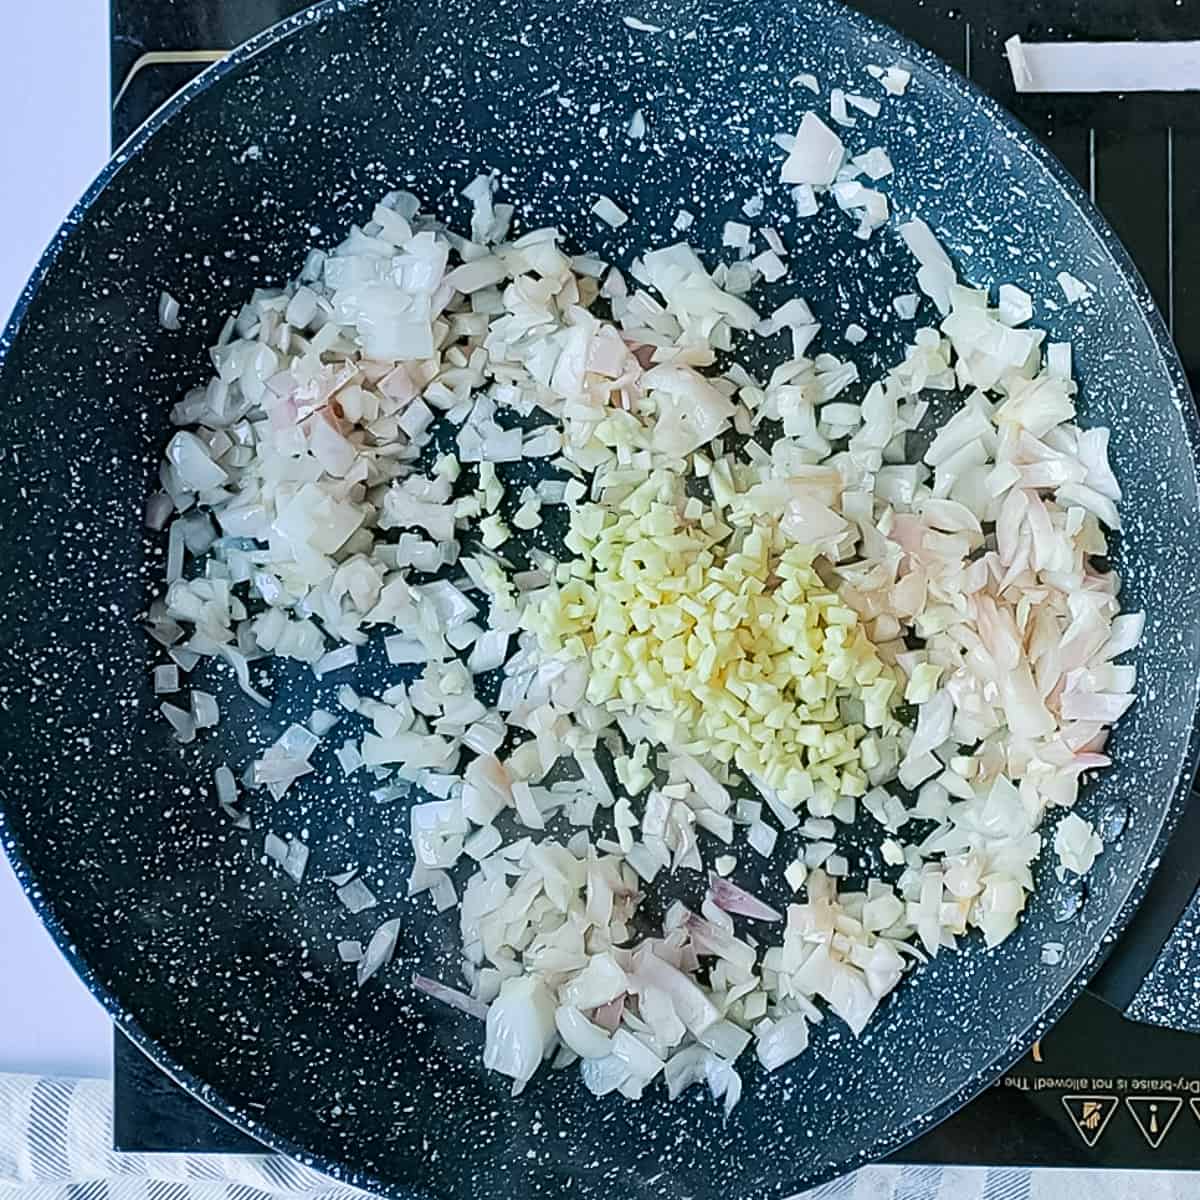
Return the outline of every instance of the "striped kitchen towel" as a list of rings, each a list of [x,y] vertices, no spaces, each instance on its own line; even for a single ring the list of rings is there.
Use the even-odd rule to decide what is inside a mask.
[[[112,1087],[108,1081],[0,1075],[0,1200],[365,1200],[365,1193],[340,1184],[290,1160],[274,1155],[121,1154],[111,1150]],[[803,1200],[1054,1200],[1077,1196],[1092,1200],[1196,1200],[1200,1195],[1200,1173],[1068,1171],[880,1166],[866,1169],[808,1192]]]

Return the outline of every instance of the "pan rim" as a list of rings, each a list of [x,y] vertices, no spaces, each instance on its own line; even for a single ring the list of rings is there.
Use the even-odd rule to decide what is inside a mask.
[[[1193,471],[1200,460],[1200,418],[1170,333],[1129,253],[1082,188],[1035,136],[1016,118],[947,63],[887,25],[832,0],[808,0],[851,26],[856,33],[890,47],[982,110],[1055,183],[1121,275],[1168,376],[1192,453]],[[1200,679],[1191,701],[1193,732],[1179,762],[1175,785],[1142,871],[1132,877],[1115,915],[1088,958],[999,1060],[975,1072],[929,1112],[841,1161],[825,1165],[792,1184],[755,1182],[756,1187],[782,1197],[848,1173],[910,1143],[969,1102],[1015,1062],[1070,1007],[1107,956],[1145,894],[1181,814],[1200,763],[1200,733],[1196,719],[1200,698]],[[145,1032],[137,1019],[79,955],[50,898],[43,894],[0,808],[0,837],[20,886],[60,952],[120,1030],[167,1075],[217,1115],[264,1146],[339,1181],[379,1195],[409,1198],[416,1194],[434,1197],[439,1193],[388,1182],[346,1163],[321,1157],[262,1126],[250,1113],[226,1100]],[[388,0],[322,0],[312,7],[272,25],[205,70],[162,105],[122,143],[53,236],[22,291],[0,337],[0,370],[34,299],[70,237],[106,188],[183,107],[263,52],[287,41],[308,27]]]

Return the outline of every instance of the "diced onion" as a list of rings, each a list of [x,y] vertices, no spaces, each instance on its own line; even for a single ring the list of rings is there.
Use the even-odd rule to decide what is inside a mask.
[[[166,533],[164,595],[152,601],[143,624],[168,661],[154,667],[155,696],[176,696],[188,671],[187,708],[155,699],[178,742],[189,743],[221,717],[202,662],[224,659],[253,703],[279,658],[312,670],[317,694],[302,725],[282,688],[270,745],[213,775],[217,805],[238,831],[251,828],[238,788],[263,789],[268,804],[337,762],[347,786],[406,823],[413,856],[406,893],[459,925],[463,990],[417,974],[414,988],[484,1021],[483,1062],[522,1089],[542,1064],[578,1067],[587,1090],[637,1100],[662,1077],[672,1097],[702,1080],[728,1114],[743,1094],[737,1064],[751,1044],[768,1072],[806,1052],[810,1025],[832,1015],[857,1037],[909,968],[976,935],[995,947],[1015,930],[1034,887],[1046,813],[1073,808],[1083,779],[1109,765],[1106,736],[1134,700],[1144,614],[1119,612],[1118,579],[1103,566],[1122,500],[1105,429],[1079,426],[1070,348],[1032,327],[1033,294],[1015,285],[967,287],[932,229],[916,216],[899,226],[940,324],[908,332],[903,360],[875,376],[815,344],[824,317],[855,346],[893,314],[842,312],[832,292],[785,296],[766,317],[752,305],[754,286],[786,278],[789,250],[776,229],[726,220],[721,241],[735,253],[713,268],[684,240],[646,251],[619,271],[594,254],[567,254],[553,226],[512,236],[515,213],[489,172],[469,182],[470,236],[448,233],[406,192],[391,193],[335,249],[310,253],[297,280],[253,293],[211,349],[213,379],[180,398],[145,525]],[[848,158],[840,136],[810,111],[795,134],[774,135],[797,217],[836,204],[863,239],[890,221],[892,160],[880,145]],[[364,944],[343,934],[380,901],[355,867],[324,878],[338,901],[330,941],[362,986],[394,958],[402,922],[385,919]],[[1060,873],[1089,871],[1103,846],[1090,822],[1068,810],[1053,826]],[[677,900],[652,931],[642,904],[664,876],[702,870],[716,856],[696,913]],[[310,836],[264,835],[263,856],[297,885],[306,886]],[[832,88],[829,119],[850,129],[881,112],[878,100]],[[765,883],[781,874],[792,897],[781,912],[729,878],[740,861]],[[846,853],[844,826],[870,820],[887,879],[857,876],[876,851]],[[772,192],[750,180],[728,203],[756,223]],[[906,68],[867,69],[891,95],[908,86]],[[629,216],[603,195],[590,212],[616,230]],[[1057,279],[1069,303],[1086,301],[1092,287],[1063,271]],[[770,363],[742,347],[787,331]],[[904,322],[921,311],[917,291],[891,301]],[[625,133],[644,143],[646,117],[635,111]],[[354,686],[327,677],[359,667]],[[179,318],[164,292],[164,326]],[[675,230],[697,226],[679,209]]]

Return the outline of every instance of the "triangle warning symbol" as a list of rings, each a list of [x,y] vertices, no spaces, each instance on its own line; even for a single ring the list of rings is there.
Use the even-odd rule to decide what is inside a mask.
[[[1125,1102],[1139,1129],[1152,1149],[1157,1149],[1166,1137],[1183,1103],[1182,1098],[1169,1096],[1144,1096],[1140,1097],[1126,1097]]]
[[[1118,1106],[1117,1097],[1109,1095],[1069,1095],[1062,1097],[1062,1102],[1075,1128],[1087,1146],[1094,1147],[1101,1137]]]

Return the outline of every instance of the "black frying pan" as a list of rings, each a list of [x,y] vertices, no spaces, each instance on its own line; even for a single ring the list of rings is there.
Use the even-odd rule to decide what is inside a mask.
[[[189,86],[130,141],[53,242],[0,345],[0,706],[0,787],[4,842],[31,897],[64,951],[125,1030],[186,1086],[254,1136],[342,1178],[394,1195],[781,1196],[890,1150],[967,1101],[1066,1007],[1136,905],[1186,792],[1200,658],[1195,415],[1165,330],[1121,248],[1073,184],[1012,121],[944,66],[881,27],[823,0],[608,3],[339,0],[277,27]],[[252,835],[231,831],[210,794],[212,767],[237,762],[328,693],[300,672],[276,671],[275,707],[263,716],[214,671],[227,717],[196,754],[182,754],[153,710],[150,646],[136,624],[163,576],[164,538],[143,536],[140,519],[175,398],[208,376],[204,349],[253,286],[295,273],[310,242],[334,242],[385,190],[407,184],[449,221],[465,220],[459,190],[483,168],[497,168],[528,223],[560,222],[575,243],[626,261],[634,250],[665,243],[680,204],[698,214],[695,244],[716,247],[722,223],[775,169],[771,133],[794,128],[807,96],[787,83],[799,71],[869,90],[865,64],[904,60],[915,72],[907,97],[887,103],[868,137],[889,147],[898,169],[888,188],[895,210],[928,219],[974,283],[1018,282],[1038,298],[1040,323],[1074,344],[1085,422],[1109,425],[1128,527],[1116,554],[1129,605],[1148,611],[1138,702],[1111,743],[1117,765],[1080,800],[1087,816],[1130,819],[1080,892],[1060,889],[1047,866],[1021,931],[989,955],[974,941],[906,981],[858,1042],[827,1020],[807,1055],[773,1077],[750,1071],[744,1100],[726,1123],[698,1091],[678,1102],[593,1100],[570,1072],[542,1077],[518,1099],[479,1066],[479,1027],[408,990],[412,968],[455,980],[455,918],[399,898],[410,860],[403,805],[380,807],[361,790],[312,777],[276,805],[256,799]],[[786,224],[804,294],[830,327],[867,315],[878,332],[862,362],[895,359],[904,337],[887,301],[911,286],[912,266],[891,228],[864,247],[835,211],[804,228]],[[360,993],[333,950],[337,938],[362,937],[390,914],[405,922],[396,964]],[[311,882],[299,889],[259,865],[265,830],[309,834]],[[317,879],[357,861],[386,907],[350,919]],[[1048,310],[1063,268],[1096,286],[1087,306]],[[617,234],[585,215],[599,191],[625,204],[636,218]],[[162,332],[155,311],[163,287],[183,302],[182,331]],[[636,107],[648,117],[648,149],[635,152],[617,134]],[[790,201],[774,188],[763,219],[782,225]],[[1057,966],[1041,964],[1040,946],[1053,939],[1066,947]],[[658,34],[629,29],[624,14],[663,28]]]

